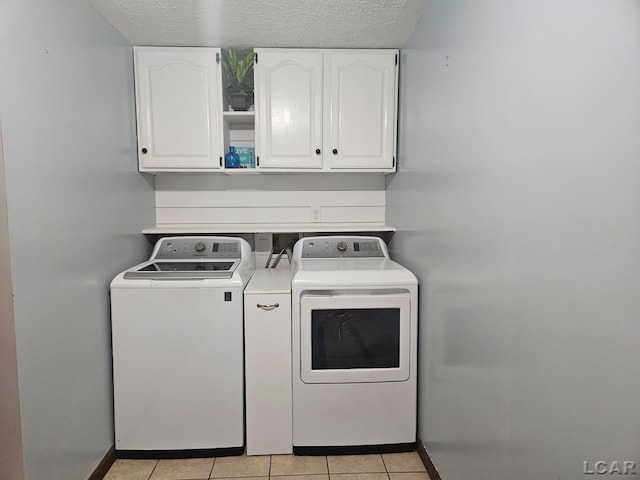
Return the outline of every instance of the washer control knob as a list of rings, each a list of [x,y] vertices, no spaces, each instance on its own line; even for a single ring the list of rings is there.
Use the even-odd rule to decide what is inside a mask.
[[[339,241],[337,245],[337,249],[341,252],[345,252],[347,249],[347,243],[343,241]]]
[[[201,252],[204,251],[205,247],[205,243],[201,241],[199,241],[195,243],[195,249],[197,252]]]

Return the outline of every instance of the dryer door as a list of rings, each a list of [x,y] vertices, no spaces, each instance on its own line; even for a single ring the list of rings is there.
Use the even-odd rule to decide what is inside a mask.
[[[303,295],[300,304],[300,328],[301,378],[304,383],[360,383],[406,381],[409,377],[410,357],[410,294],[404,293],[362,294],[339,293],[324,295]]]

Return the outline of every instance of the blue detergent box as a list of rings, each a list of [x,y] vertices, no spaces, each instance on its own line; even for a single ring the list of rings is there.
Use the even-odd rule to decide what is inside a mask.
[[[236,147],[235,151],[239,156],[240,163],[239,164],[239,168],[255,168],[255,147]]]

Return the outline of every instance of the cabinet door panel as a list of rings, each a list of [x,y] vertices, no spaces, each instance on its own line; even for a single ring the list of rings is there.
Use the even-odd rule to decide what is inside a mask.
[[[245,294],[245,319],[246,436],[247,454],[252,455],[292,453],[291,356],[291,298],[289,294],[266,294]],[[262,309],[256,305],[278,305],[278,307]]]
[[[282,52],[266,51],[258,49],[259,61],[256,70],[257,121],[257,154],[260,158],[260,168],[276,167],[281,168],[320,168],[322,164],[322,156],[315,151],[322,148],[322,54],[315,52]]]
[[[220,92],[221,84],[219,66],[216,62],[217,49],[136,48],[136,97],[138,112],[138,133],[141,170],[220,168],[219,158],[222,154]]]
[[[392,168],[395,151],[395,128],[396,82],[395,52],[379,52],[333,53],[327,54],[325,68],[325,94],[330,96],[330,118],[324,123],[329,132],[328,141],[324,144],[332,168]]]

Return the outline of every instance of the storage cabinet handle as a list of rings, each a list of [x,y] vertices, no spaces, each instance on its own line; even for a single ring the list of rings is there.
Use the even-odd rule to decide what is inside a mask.
[[[274,309],[279,307],[279,303],[272,304],[270,305],[266,305],[258,303],[257,306],[257,307],[262,309],[266,311],[270,311]]]
[[[338,150],[337,149],[333,149],[332,153],[335,155],[339,154],[338,153]]]
[[[319,155],[321,154],[321,150],[320,149],[316,149],[315,152],[318,156]]]
[[[148,152],[147,148],[142,148],[142,153],[145,154]]]

